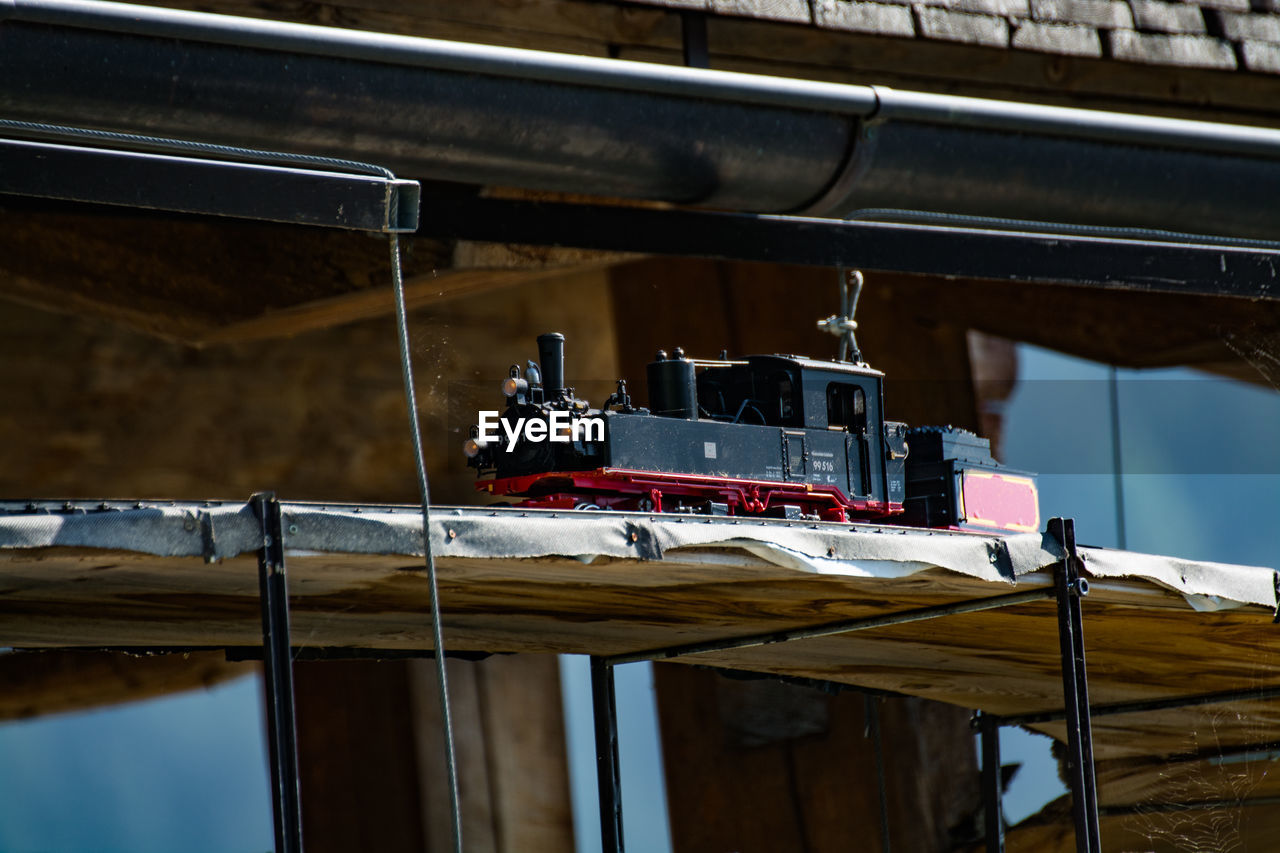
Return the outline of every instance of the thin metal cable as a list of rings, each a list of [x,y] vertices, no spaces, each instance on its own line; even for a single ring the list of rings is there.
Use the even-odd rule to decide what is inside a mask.
[[[198,153],[221,158],[254,162],[299,165],[378,175],[394,180],[395,175],[387,168],[372,164],[332,157],[255,149],[197,141],[167,138],[0,118],[0,128],[34,138],[49,140],[126,144],[133,150],[144,150],[175,153]]]
[[[392,233],[389,241],[393,280],[399,349],[414,452],[421,496],[423,543],[429,590],[432,633],[439,687],[440,710],[443,723],[446,766],[449,784],[453,846],[455,853],[462,853],[462,833],[458,782],[445,662],[445,654],[436,573],[430,537],[429,488],[423,451],[410,353],[409,338],[398,235]]]
[[[1088,225],[905,209],[876,208],[856,210],[843,217],[848,220],[937,224],[947,224],[962,227],[1023,231],[1050,235],[1059,234],[1117,239],[1145,240],[1245,248],[1280,249],[1280,241],[1209,235],[1140,227]]]
[[[1117,547],[1121,550],[1127,550],[1127,531],[1125,507],[1125,496],[1123,478],[1122,437],[1117,366],[1110,366],[1109,380],[1114,497],[1116,508],[1117,530]]]

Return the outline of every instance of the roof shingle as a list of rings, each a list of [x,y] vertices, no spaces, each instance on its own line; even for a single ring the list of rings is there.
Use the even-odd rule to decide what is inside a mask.
[[[909,7],[905,5],[870,2],[858,2],[854,0],[818,0],[813,7],[815,22],[820,27],[853,31],[875,33],[888,36],[903,36],[910,37],[915,35],[915,24]]]
[[[1009,27],[1005,18],[989,15],[972,14],[943,8],[920,5],[915,7],[921,33],[930,38],[1000,47],[1007,47],[1009,43]]]
[[[1129,30],[1116,30],[1110,34],[1111,55],[1117,59],[1146,63],[1206,68],[1235,69],[1237,65],[1234,50],[1230,44],[1217,38],[1206,36],[1153,34],[1140,33]]]
[[[1098,57],[1102,55],[1101,43],[1097,32],[1094,28],[1076,25],[1028,21],[1019,21],[1012,37],[1012,46],[1021,49],[1060,54]]]

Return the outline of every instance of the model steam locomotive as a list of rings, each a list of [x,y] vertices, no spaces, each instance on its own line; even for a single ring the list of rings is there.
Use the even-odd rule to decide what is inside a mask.
[[[1000,531],[1035,531],[1040,527],[1036,486],[1033,476],[1005,468],[991,458],[988,441],[960,428],[911,428],[883,417],[883,373],[853,361],[824,361],[789,355],[759,355],[740,360],[699,360],[660,351],[647,369],[649,408],[634,407],[623,380],[601,409],[593,409],[564,384],[564,336],[553,332],[538,337],[539,362],[513,366],[502,388],[506,410],[483,415],[464,448],[470,466],[479,469],[478,488],[493,495],[521,498],[517,506],[562,509],[601,509],[741,515],[837,521],[859,520]]]

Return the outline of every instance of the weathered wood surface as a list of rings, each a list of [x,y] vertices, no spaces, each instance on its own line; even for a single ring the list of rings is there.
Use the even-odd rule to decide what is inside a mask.
[[[358,233],[226,219],[170,216],[124,208],[101,208],[6,197],[0,200],[0,294],[6,299],[60,313],[103,318],[169,340],[198,346],[287,337],[393,313],[388,240]],[[574,276],[622,256],[551,248],[516,249],[407,235],[400,238],[407,304],[414,309],[518,284],[538,285],[550,278]]]
[[[556,853],[574,849],[563,712],[557,659],[549,655],[494,656],[478,662],[451,660],[447,665],[458,761],[465,849],[479,853]],[[419,660],[408,663],[411,703],[416,721],[413,745],[423,787],[422,818],[428,851],[452,851],[437,678],[434,661]]]
[[[178,655],[129,655],[107,652],[77,650],[47,651],[0,653],[0,720],[9,720],[99,707],[216,685],[222,681],[258,672],[257,664],[227,661],[224,652],[196,652]]]
[[[1248,714],[1249,704],[1240,703],[1231,707],[1209,706],[1178,711],[1183,748],[1172,754],[1098,762],[1099,800],[1104,809],[1102,821],[1103,850],[1112,853],[1139,850],[1167,853],[1199,849],[1224,850],[1272,850],[1280,847],[1280,809],[1266,799],[1280,797],[1280,778],[1275,774],[1278,727],[1274,716]],[[1069,853],[1074,850],[1069,803],[1064,799],[1048,804],[1043,810],[1012,829],[1007,838],[1009,853]],[[1254,750],[1234,749],[1220,741],[1224,728],[1248,728]],[[1160,810],[1164,804],[1215,802],[1210,808],[1191,808],[1174,812]],[[1105,807],[1138,806],[1136,814],[1106,815]],[[980,853],[980,845],[969,850]]]
[[[731,680],[688,667],[665,664],[654,668],[659,695],[672,697],[659,704],[673,842],[675,851],[733,850],[742,853],[768,853],[781,850],[834,851],[883,849],[876,750],[883,750],[890,849],[914,851],[951,850],[951,832],[972,829],[980,803],[976,762],[966,715],[953,708],[912,698],[871,699],[855,693],[833,695],[814,688],[776,682]],[[868,713],[868,701],[876,703],[880,721],[879,746]]]
[[[452,850],[448,795],[434,662],[428,660],[299,662],[294,665],[304,829],[307,848],[317,852],[357,850],[442,852]],[[476,853],[556,853],[574,849],[557,661],[553,656],[498,656],[477,662],[451,660],[448,664],[466,850]]]

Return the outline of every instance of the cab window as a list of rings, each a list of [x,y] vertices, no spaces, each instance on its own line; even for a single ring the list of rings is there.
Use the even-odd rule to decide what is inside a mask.
[[[827,388],[827,402],[828,428],[841,429],[856,433],[866,429],[867,423],[865,391],[859,386],[847,383],[830,383]]]

